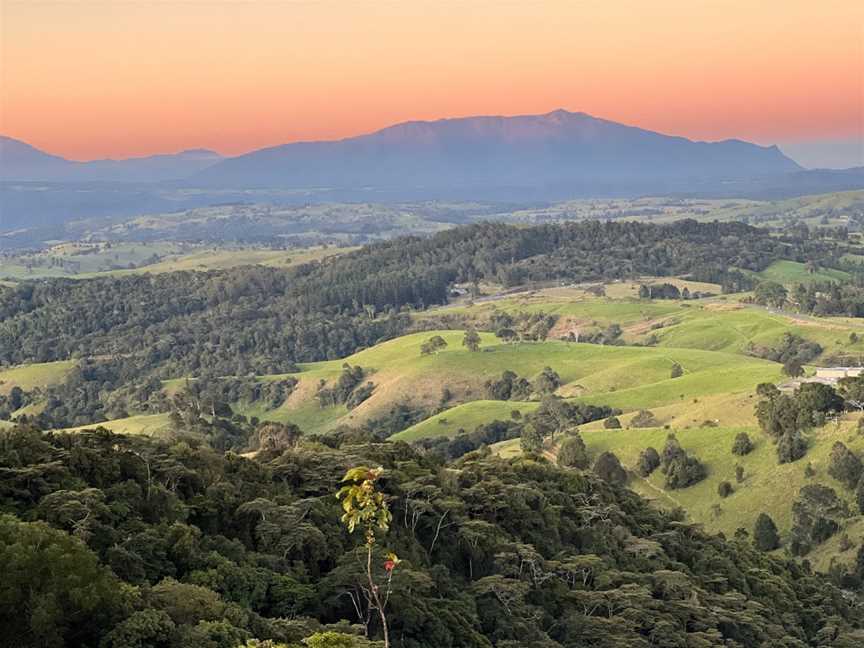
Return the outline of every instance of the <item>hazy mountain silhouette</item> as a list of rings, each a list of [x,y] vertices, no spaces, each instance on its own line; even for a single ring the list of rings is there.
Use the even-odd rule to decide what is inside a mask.
[[[117,160],[108,159],[83,162],[73,161],[47,153],[19,140],[0,135],[0,180],[28,181],[75,182],[152,182],[185,178],[223,159],[218,153],[204,149],[184,151],[176,154],[167,154]]]
[[[678,187],[687,182],[722,181],[800,171],[801,167],[775,147],[764,147],[733,139],[714,143],[691,141],[559,109],[548,114],[510,117],[478,117],[406,122],[369,134],[336,141],[294,143],[259,150],[215,164],[190,179],[197,184],[217,186],[396,190],[435,194],[483,189],[484,195],[497,189],[518,188],[554,194],[582,194],[592,186],[601,188],[600,194],[623,191],[657,191]]]

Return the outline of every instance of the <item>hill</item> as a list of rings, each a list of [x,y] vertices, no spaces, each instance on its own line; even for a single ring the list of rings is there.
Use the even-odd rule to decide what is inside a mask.
[[[546,114],[509,117],[472,117],[398,124],[367,135],[329,142],[303,142],[264,149],[224,161],[196,175],[194,181],[203,185],[304,188],[322,186],[356,190],[366,187],[395,195],[415,193],[439,198],[469,193],[474,197],[512,197],[521,192],[535,198],[581,194],[589,190],[602,195],[639,192],[661,193],[689,181],[699,182],[782,174],[799,170],[799,166],[774,147],[762,147],[736,140],[711,143],[689,141],[561,109]]]
[[[69,160],[47,153],[24,142],[7,136],[0,136],[0,181],[103,182],[152,182],[184,178],[222,160],[217,152],[200,149],[183,151],[175,154],[165,154],[117,160],[108,159],[83,162]]]

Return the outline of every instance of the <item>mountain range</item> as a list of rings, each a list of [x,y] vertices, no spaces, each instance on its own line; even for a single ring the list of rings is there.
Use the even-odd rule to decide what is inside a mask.
[[[108,159],[83,162],[69,160],[40,150],[24,142],[10,137],[0,136],[0,180],[11,181],[88,182],[157,182],[185,178],[224,159],[218,153],[204,149],[187,150],[174,154],[165,154],[117,160]]]
[[[19,140],[0,136],[0,229],[53,224],[83,217],[127,216],[231,202],[311,203],[318,202],[390,202],[428,200],[476,200],[524,203],[586,197],[626,197],[679,194],[723,197],[774,198],[805,194],[864,188],[864,169],[833,171],[804,169],[775,146],[761,146],[739,140],[700,142],[625,125],[581,113],[558,110],[541,115],[485,116],[404,122],[369,134],[339,140],[289,143],[226,159],[209,149],[120,160],[73,161],[47,153]]]

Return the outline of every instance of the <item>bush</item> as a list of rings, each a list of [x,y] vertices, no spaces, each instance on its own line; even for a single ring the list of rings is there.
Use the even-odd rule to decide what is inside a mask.
[[[670,376],[672,379],[677,378],[682,376],[684,372],[683,367],[677,362],[673,364],[670,372]]]
[[[578,433],[573,433],[565,438],[560,446],[557,458],[557,462],[559,466],[584,469],[588,467],[589,463],[589,459],[586,447],[584,441]]]
[[[744,468],[740,465],[736,465],[735,470],[736,478],[736,482],[740,484],[744,481]]]
[[[627,474],[616,455],[614,453],[606,451],[599,456],[594,464],[593,471],[604,480],[612,484],[619,485],[625,484],[627,480]]]
[[[648,447],[640,453],[637,464],[637,474],[644,478],[648,477],[660,464],[660,457],[657,451],[652,447]]]
[[[723,481],[719,483],[717,491],[718,491],[718,495],[722,498],[726,498],[734,492],[733,488],[730,482],[726,481]]]
[[[732,453],[738,456],[743,456],[748,454],[753,450],[753,445],[749,437],[744,431],[736,435],[732,448]]]
[[[849,489],[853,489],[859,481],[862,471],[862,461],[841,442],[837,441],[832,447],[829,459],[828,474],[842,483]]]
[[[638,412],[631,421],[631,426],[637,428],[659,427],[659,423],[651,411],[643,409]]]
[[[777,528],[771,517],[765,513],[760,513],[755,523],[753,537],[754,545],[759,549],[763,551],[771,551],[780,547],[780,540]]]
[[[604,429],[621,429],[622,427],[620,420],[615,416],[611,416],[604,420]]]

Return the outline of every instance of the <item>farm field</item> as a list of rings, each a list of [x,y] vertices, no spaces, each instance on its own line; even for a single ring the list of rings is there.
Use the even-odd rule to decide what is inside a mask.
[[[60,244],[37,253],[0,256],[0,277],[12,282],[52,277],[63,277],[83,279],[99,276],[119,276],[131,274],[219,270],[245,265],[262,265],[277,268],[285,268],[322,259],[356,249],[351,247],[318,246],[277,250],[267,248],[220,246],[200,246],[188,244],[155,242],[151,243],[114,243]]]

